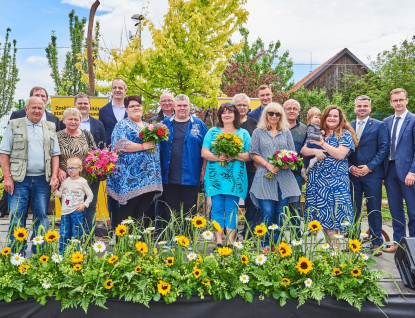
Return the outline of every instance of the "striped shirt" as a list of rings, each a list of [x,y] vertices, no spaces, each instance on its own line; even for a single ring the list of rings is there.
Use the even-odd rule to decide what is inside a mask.
[[[259,165],[250,191],[251,198],[254,204],[258,207],[258,200],[268,200],[279,201],[278,192],[278,187],[280,187],[283,199],[289,197],[289,202],[296,202],[301,194],[296,180],[293,173],[290,169],[284,169],[279,171],[272,180],[268,179],[265,175],[269,170]],[[250,147],[250,155],[255,154],[260,156],[268,161],[267,157],[274,154],[278,150],[295,150],[295,147],[292,135],[290,130],[279,131],[275,137],[272,137],[269,131],[258,128],[253,131]]]

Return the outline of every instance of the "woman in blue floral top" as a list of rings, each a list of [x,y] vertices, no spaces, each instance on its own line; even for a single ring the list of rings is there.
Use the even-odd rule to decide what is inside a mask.
[[[139,219],[145,216],[145,225],[147,226],[150,218],[154,219],[154,216],[149,216],[148,212],[153,199],[161,194],[162,190],[162,185],[160,163],[160,155],[159,146],[151,142],[144,142],[139,136],[139,134],[146,124],[142,121],[143,107],[141,104],[141,98],[137,95],[132,95],[125,98],[125,106],[128,117],[118,122],[115,126],[112,135],[111,141],[114,149],[118,150],[120,154],[114,174],[109,176],[106,193],[116,200],[120,202],[120,207],[115,225],[120,224],[122,220],[131,217],[135,219]],[[148,153],[147,150],[151,148],[155,148],[157,153]]]

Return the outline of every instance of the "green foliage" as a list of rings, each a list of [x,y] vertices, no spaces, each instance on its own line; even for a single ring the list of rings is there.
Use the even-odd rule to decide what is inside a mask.
[[[11,29],[7,27],[6,33],[5,40],[4,44],[0,43],[0,49],[1,47],[0,56],[0,117],[8,113],[14,105],[13,99],[16,87],[16,83],[19,81],[18,76],[18,69],[16,66],[16,51],[17,53],[16,45],[17,41],[14,39],[11,43],[9,40],[9,34],[11,31]]]
[[[83,74],[88,72],[87,68],[87,60],[82,58],[82,56],[86,50],[87,44],[86,38],[84,38],[85,30],[87,19],[84,17],[80,20],[73,9],[69,15],[69,30],[71,45],[71,50],[66,54],[65,65],[63,69],[59,71],[58,61],[57,38],[55,31],[52,30],[51,41],[45,51],[51,71],[51,76],[55,85],[55,93],[58,95],[73,96],[80,92],[89,93],[89,87],[87,82],[83,82],[81,81]],[[94,62],[98,54],[99,22],[96,23],[94,38],[92,42]],[[95,91],[95,96],[97,96],[99,92]]]

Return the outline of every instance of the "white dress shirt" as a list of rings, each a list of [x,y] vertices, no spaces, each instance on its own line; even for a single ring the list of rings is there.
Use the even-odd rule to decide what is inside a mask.
[[[117,120],[117,122],[123,119],[124,119],[125,113],[125,106],[123,105],[122,107],[118,107],[114,105],[113,100],[112,102],[112,108],[114,115]]]

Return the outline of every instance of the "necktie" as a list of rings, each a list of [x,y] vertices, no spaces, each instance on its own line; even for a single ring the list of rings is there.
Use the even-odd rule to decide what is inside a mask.
[[[364,121],[359,121],[358,124],[359,126],[357,132],[357,137],[360,142],[360,140],[363,130],[363,127]]]
[[[390,155],[390,160],[395,160],[396,142],[396,136],[398,124],[398,121],[402,118],[398,117],[395,117],[395,123],[393,128],[391,144]]]

